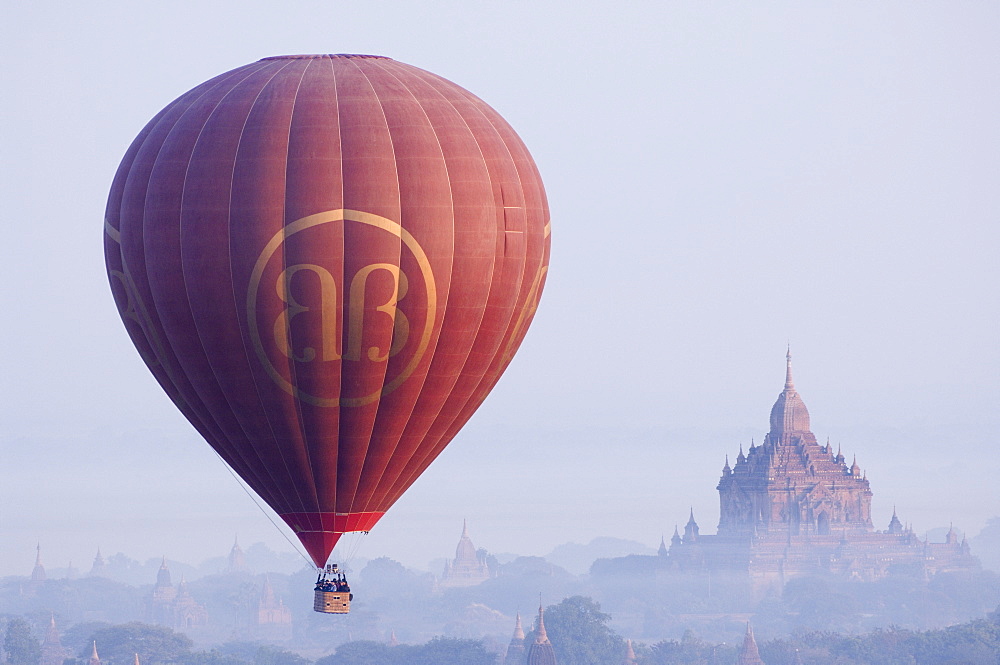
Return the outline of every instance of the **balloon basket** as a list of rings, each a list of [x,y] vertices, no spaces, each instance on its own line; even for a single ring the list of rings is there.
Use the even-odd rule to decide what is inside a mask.
[[[339,614],[347,614],[350,610],[350,602],[352,594],[345,592],[333,592],[316,590],[314,600],[314,611],[322,613]]]

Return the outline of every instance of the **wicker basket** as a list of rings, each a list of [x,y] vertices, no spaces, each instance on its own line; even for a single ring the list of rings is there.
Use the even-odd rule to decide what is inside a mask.
[[[316,590],[314,598],[314,611],[322,613],[344,614],[349,613],[351,594],[344,592],[335,592]]]

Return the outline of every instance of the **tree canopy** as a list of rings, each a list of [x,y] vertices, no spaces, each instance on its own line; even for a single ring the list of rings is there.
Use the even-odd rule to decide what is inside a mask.
[[[22,617],[14,617],[8,621],[3,640],[3,649],[6,655],[7,661],[10,665],[38,665],[41,655],[40,641],[32,635],[29,624]]]
[[[99,629],[93,633],[88,644],[78,655],[84,660],[90,656],[90,642],[96,642],[99,654],[102,658],[119,663],[131,662],[135,654],[139,654],[141,662],[145,665],[166,665],[179,662],[190,650],[192,642],[188,637],[169,628],[137,622],[132,622]]]
[[[607,625],[611,615],[602,612],[599,604],[590,598],[582,596],[572,596],[545,610],[544,619],[546,630],[560,665],[602,665],[620,662],[625,654],[625,641]],[[538,629],[537,624],[531,634],[526,637],[526,644],[531,644]]]
[[[317,660],[315,665],[444,665],[496,665],[497,655],[488,649],[481,640],[460,639],[443,637],[436,637],[422,645],[406,645],[390,646],[383,643],[371,641],[354,641],[340,645],[334,654]]]

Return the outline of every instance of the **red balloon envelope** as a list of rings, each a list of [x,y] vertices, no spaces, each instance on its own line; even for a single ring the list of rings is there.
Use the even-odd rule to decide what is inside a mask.
[[[464,89],[429,72],[386,58],[353,54],[269,57],[210,79],[172,102],[146,126],[128,149],[111,188],[105,222],[106,262],[115,299],[132,340],[163,389],[214,449],[294,529],[318,567],[324,564],[342,532],[368,531],[457,433],[496,383],[524,336],[541,294],[549,258],[549,218],[543,187],[533,161],[519,137],[493,109]]]

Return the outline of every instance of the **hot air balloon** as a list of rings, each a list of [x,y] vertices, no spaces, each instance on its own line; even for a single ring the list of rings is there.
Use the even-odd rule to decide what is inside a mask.
[[[295,55],[265,58],[212,78],[177,98],[150,121],[127,150],[111,186],[104,225],[107,270],[116,304],[134,345],[167,395],[220,456],[289,525],[321,571],[343,532],[368,531],[443,450],[496,384],[525,335],[541,295],[549,259],[549,213],[539,173],[522,141],[495,110],[463,88],[426,71],[385,57],[358,55]]]

